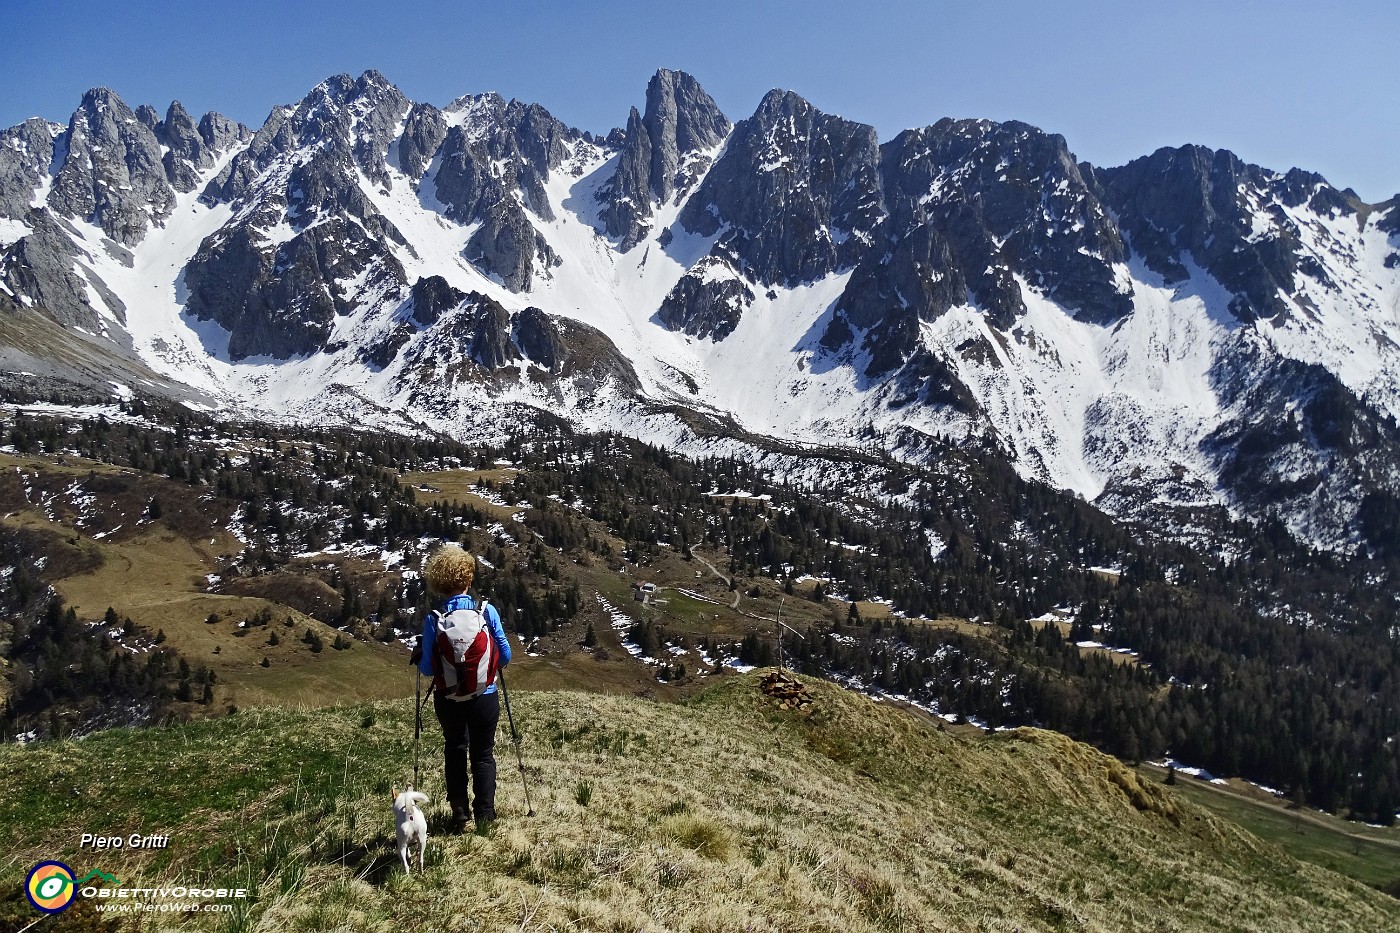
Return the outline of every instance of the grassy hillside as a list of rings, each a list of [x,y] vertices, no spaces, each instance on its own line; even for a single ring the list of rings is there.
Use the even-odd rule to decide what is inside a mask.
[[[826,684],[811,683],[816,702],[805,712],[781,709],[750,675],[723,678],[683,704],[665,704],[632,697],[518,690],[514,699],[537,816],[528,817],[510,746],[500,747],[500,823],[489,837],[435,837],[426,874],[404,877],[393,853],[388,789],[410,779],[413,717],[410,700],[306,711],[264,709],[165,729],[109,731],[78,741],[0,748],[0,892],[0,929],[18,929],[36,916],[16,893],[29,867],[45,857],[65,860],[81,873],[98,866],[127,882],[242,884],[257,898],[232,914],[146,915],[142,929],[323,930],[863,931],[868,930],[1375,930],[1400,928],[1400,902],[1285,854],[1150,783],[1109,757],[1053,733],[1024,729],[990,736],[957,735]],[[83,833],[169,832],[169,849],[96,854],[76,847]],[[445,816],[432,737],[423,748],[434,829]],[[49,930],[101,918],[72,911],[44,923]]]
[[[339,596],[305,570],[264,581],[259,578],[233,581],[226,592],[213,592],[209,578],[244,547],[226,528],[235,504],[212,497],[203,488],[76,456],[21,456],[0,454],[0,525],[38,534],[48,581],[81,619],[100,620],[108,608],[137,622],[148,634],[165,633],[164,645],[193,665],[209,667],[219,680],[210,712],[236,706],[324,702],[326,696],[352,700],[385,698],[401,691],[402,649],[368,640],[357,641],[352,650],[312,652],[300,639],[309,628],[331,645],[338,631],[295,607],[298,602],[311,609],[318,593],[296,600],[287,593],[293,582],[319,587],[338,602]],[[273,615],[272,625],[241,631],[238,623],[266,611]],[[165,504],[160,518],[151,518],[148,505],[156,499]]]
[[[1173,791],[1193,803],[1237,824],[1262,839],[1277,845],[1294,857],[1314,863],[1395,895],[1400,895],[1400,836],[1394,827],[1379,827],[1341,819],[1324,812],[1294,807],[1285,801],[1236,780],[1224,787],[1180,775]],[[1165,768],[1143,763],[1136,769],[1151,781],[1161,782],[1165,777]]]

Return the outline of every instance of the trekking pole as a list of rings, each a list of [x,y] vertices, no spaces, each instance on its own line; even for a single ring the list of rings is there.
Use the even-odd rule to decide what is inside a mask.
[[[497,673],[505,703],[509,725],[525,792],[527,807],[527,816],[535,816],[529,794],[529,784],[523,764],[523,759],[521,753],[521,739],[516,727],[511,709],[508,692],[504,676],[504,668],[500,668]]]
[[[419,778],[419,748],[422,726],[421,669],[415,664],[416,677],[415,682],[415,705],[414,764],[412,789],[417,791]]]
[[[427,701],[432,695],[431,689],[427,694],[423,694],[421,688],[422,674],[415,664],[416,675],[415,688],[415,717],[414,752],[414,765],[412,789],[416,790],[420,789],[418,785],[420,756],[419,755],[420,739],[422,728],[422,712]]]

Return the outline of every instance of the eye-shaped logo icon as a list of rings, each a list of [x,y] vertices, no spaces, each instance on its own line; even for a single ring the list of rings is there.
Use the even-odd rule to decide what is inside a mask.
[[[60,912],[69,907],[74,898],[76,889],[72,870],[66,864],[55,861],[49,861],[38,864],[28,875],[25,888],[26,894],[31,904],[39,911],[50,914]]]

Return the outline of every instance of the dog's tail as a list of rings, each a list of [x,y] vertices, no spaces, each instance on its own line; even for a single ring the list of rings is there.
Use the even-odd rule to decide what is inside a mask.
[[[409,784],[403,795],[406,805],[405,814],[411,817],[418,809],[417,804],[427,802],[430,798],[425,794],[414,789],[413,785]],[[396,786],[391,786],[391,798],[396,805],[400,796]]]

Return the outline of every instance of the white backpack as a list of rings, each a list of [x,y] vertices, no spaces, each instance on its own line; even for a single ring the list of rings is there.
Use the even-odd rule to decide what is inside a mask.
[[[483,601],[475,609],[458,609],[444,615],[438,614],[436,639],[431,648],[435,690],[451,699],[468,700],[480,695],[494,683],[498,667],[499,653],[486,618],[487,602]]]

